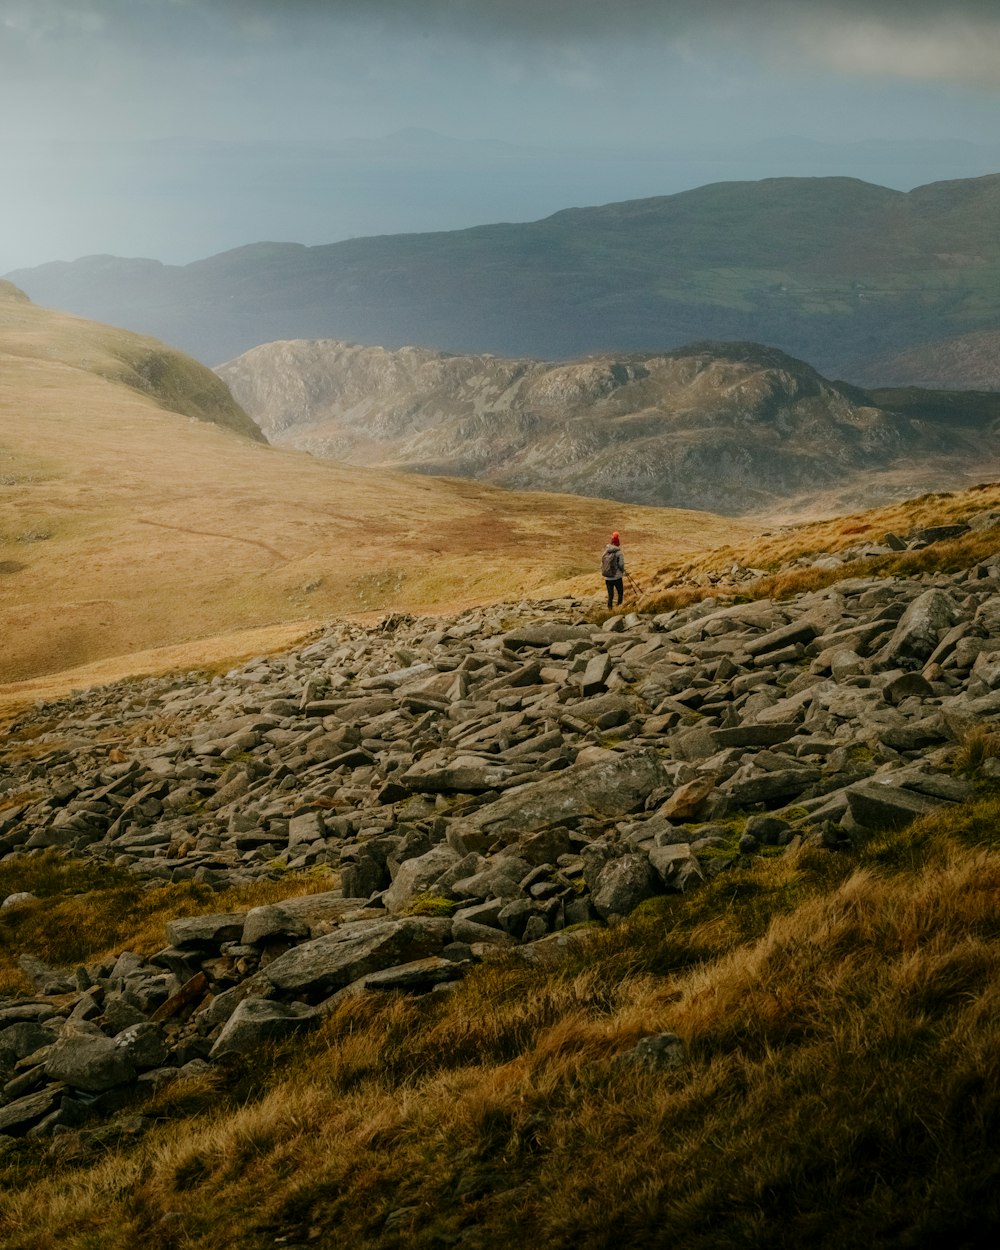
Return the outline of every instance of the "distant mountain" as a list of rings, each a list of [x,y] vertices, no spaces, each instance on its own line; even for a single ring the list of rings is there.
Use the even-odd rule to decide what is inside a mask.
[[[1000,175],[926,185],[906,193],[847,178],[790,178],[720,183],[676,195],[563,211],[536,223],[484,226],[453,232],[370,237],[310,248],[295,244],[259,243],[181,267],[104,256],[51,264],[10,274],[33,298],[158,335],[208,361],[223,361],[265,341],[293,338],[333,338],[398,347],[410,343],[452,351],[565,357],[593,351],[659,350],[704,338],[769,342],[835,376],[860,376],[870,361],[930,340],[997,326],[1000,315]]]
[[[746,343],[709,343],[657,354],[602,355],[558,364],[485,355],[454,356],[413,348],[394,351],[330,341],[290,341],[258,347],[216,370],[272,441],[355,464],[477,478],[513,488],[557,490],[651,504],[704,508],[727,514],[822,507],[830,511],[966,483],[1000,473],[1000,397],[938,396],[919,391],[870,393],[824,379],[813,368],[774,349]]]
[[[989,329],[938,341],[922,344],[900,354],[871,361],[859,378],[863,384],[882,386],[915,386],[939,389],[959,389],[1000,391],[1000,329]]]

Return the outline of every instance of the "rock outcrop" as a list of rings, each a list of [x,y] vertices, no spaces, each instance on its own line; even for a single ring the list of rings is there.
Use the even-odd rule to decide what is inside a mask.
[[[821,493],[836,492],[840,507],[898,497],[902,485],[885,471],[904,466],[903,493],[955,485],[998,464],[993,427],[1000,415],[1000,398],[980,397],[965,416],[961,396],[933,396],[911,414],[904,397],[878,396],[821,377],[813,368],[774,349],[746,343],[708,343],[657,354],[604,355],[557,363],[489,356],[456,356],[409,347],[393,351],[332,341],[298,341],[267,343],[216,369],[271,441],[356,464],[471,477],[513,488],[555,490],[660,505],[695,507],[729,514],[760,510]]]

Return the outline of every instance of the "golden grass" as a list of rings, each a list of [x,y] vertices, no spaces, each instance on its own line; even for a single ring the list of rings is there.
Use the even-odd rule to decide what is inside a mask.
[[[1000,1164],[994,1142],[1000,1119],[1000,925],[1000,800],[986,799],[876,840],[857,858],[811,851],[759,862],[686,897],[654,900],[621,925],[597,935],[564,966],[543,971],[506,956],[481,967],[448,997],[356,999],[341,1004],[319,1032],[211,1083],[163,1090],[145,1108],[156,1123],[137,1142],[110,1143],[105,1154],[24,1144],[3,1158],[0,1234],[13,1250],[129,1246],[141,1237],[167,1249],[252,1250],[277,1244],[429,1247],[460,1243],[491,1249],[537,1240],[553,1247],[876,1247],[991,1244],[1000,1226]],[[666,1030],[682,1036],[687,1054],[680,1067],[655,1073],[619,1060],[643,1035]]]
[[[699,512],[646,508],[566,495],[518,494],[454,479],[434,479],[350,468],[254,443],[213,425],[179,416],[101,373],[104,364],[90,324],[26,307],[43,322],[26,340],[9,318],[25,316],[25,305],[0,300],[0,571],[0,628],[6,641],[0,661],[0,697],[32,697],[20,683],[118,657],[222,637],[217,654],[228,655],[233,632],[291,625],[307,630],[317,620],[388,610],[450,611],[471,603],[546,594],[578,570],[596,568],[609,531],[618,528],[640,562],[651,569],[675,552],[690,553],[753,528]],[[578,583],[594,594],[603,589],[597,572]],[[131,671],[126,658],[112,672]]]
[[[728,593],[747,598],[789,598],[797,594],[818,589],[850,577],[916,576],[924,572],[957,571],[995,555],[1000,548],[997,529],[970,532],[956,539],[937,542],[921,550],[855,560],[832,569],[784,568],[799,558],[809,559],[840,552],[862,543],[880,544],[888,531],[903,534],[928,526],[964,523],[981,511],[1000,510],[1000,484],[991,483],[953,494],[931,494],[889,507],[770,532],[742,545],[729,545],[699,554],[692,560],[676,560],[659,568],[649,579],[640,603],[643,611],[667,611],[716,594]],[[750,584],[730,583],[727,576],[733,564],[772,572]],[[708,573],[719,579],[717,583],[707,583]]]
[[[0,862],[0,897],[23,890],[37,895],[37,901],[0,912],[0,993],[29,992],[30,984],[18,967],[17,956],[26,951],[54,967],[75,967],[82,963],[97,962],[126,950],[148,956],[166,945],[165,924],[176,917],[211,912],[239,911],[290,897],[334,888],[338,878],[327,870],[282,874],[275,879],[261,878],[216,894],[206,885],[188,882],[151,885],[114,866],[69,858],[54,850],[43,854]]]

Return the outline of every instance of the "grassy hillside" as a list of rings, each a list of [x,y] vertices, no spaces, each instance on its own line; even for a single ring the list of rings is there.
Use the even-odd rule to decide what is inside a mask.
[[[691,893],[653,899],[619,924],[581,939],[551,966],[509,956],[488,960],[448,995],[347,997],[315,1034],[139,1099],[111,1121],[82,1134],[10,1144],[0,1158],[0,1235],[10,1250],[133,1246],[138,1238],[169,1250],[250,1250],[341,1242],[377,1250],[462,1244],[497,1250],[537,1237],[552,1247],[681,1246],[702,1250],[992,1245],[1000,1225],[998,1186],[1000,964],[995,901],[1000,882],[997,796],[981,778],[979,798],[842,854],[813,848],[751,861]],[[122,872],[71,865],[50,855],[0,869],[0,893],[30,887],[42,901],[2,926],[4,972],[20,951],[69,964],[124,950],[152,952],[168,915],[251,906],[324,884],[314,876],[216,896],[188,883],[143,891]],[[666,1031],[682,1038],[685,1058],[674,1068],[654,1070],[621,1059],[643,1036]]]
[[[413,343],[455,351],[486,351],[556,358],[601,350],[660,350],[700,339],[745,339],[773,344],[835,376],[852,378],[871,360],[932,339],[997,326],[1000,248],[993,225],[1000,210],[1000,174],[977,179],[937,183],[904,194],[849,178],[771,179],[753,183],[720,183],[677,195],[564,211],[536,223],[486,226],[462,231],[356,239],[321,247],[260,243],[179,268],[102,256],[52,264],[10,275],[39,300],[155,333],[215,364],[260,343],[287,338],[334,338],[394,346]]]
[[[0,625],[4,638],[0,682],[21,682],[101,660],[260,628],[386,608],[406,609],[535,592],[564,578],[594,570],[609,530],[617,527],[651,565],[673,550],[716,543],[732,525],[704,514],[660,511],[561,496],[518,496],[468,483],[407,478],[319,462],[302,453],[279,451],[203,420],[183,420],[145,389],[127,383],[134,337],[44,311],[11,297],[0,305]],[[202,641],[189,657],[197,663],[246,649],[247,643],[224,638],[209,646]],[[170,396],[191,397],[177,381],[188,367],[199,382],[206,369],[181,360],[171,378]],[[140,350],[175,360],[153,343]],[[32,694],[30,685],[8,694]]]
[[[6,357],[43,362],[54,361],[114,383],[118,383],[152,399],[159,408],[217,425],[258,442],[265,442],[263,435],[212,372],[194,360],[149,338],[35,306],[20,288],[0,280],[0,352]]]
[[[963,795],[901,829],[867,831],[848,842],[759,847],[685,892],[661,893],[613,924],[563,930],[535,946],[494,953],[447,992],[341,994],[316,1031],[154,1090],[136,1090],[121,1107],[52,1136],[9,1139],[0,1153],[0,1241],[11,1250],[128,1250],[139,1240],[167,1250],[252,1250],[344,1244],[371,1250],[430,1250],[453,1245],[499,1250],[535,1242],[560,1249],[823,1250],[993,1246],[1000,1231],[1000,1069],[995,1061],[1000,1038],[1000,795],[995,698],[982,723],[933,751],[938,781]],[[167,917],[243,909],[331,886],[326,867],[213,892],[194,880],[142,884],[122,867],[37,851],[0,861],[0,895],[30,889],[36,901],[0,914],[0,992],[24,989],[23,954],[66,969],[160,948]],[[725,567],[737,552],[773,569],[773,597],[821,583],[795,582],[794,561],[894,529],[947,524],[1000,506],[999,486],[771,534],[699,557],[702,569]],[[91,760],[149,758],[178,736],[177,717],[143,696],[149,714],[119,726],[95,711]],[[60,714],[81,729],[92,709],[80,701],[27,716],[4,743],[8,758],[43,760],[59,752]],[[995,528],[894,557],[962,571],[997,548]],[[629,1057],[640,1040],[664,1032],[679,1040],[674,1061],[659,1066]],[[865,579],[918,574],[922,567],[867,561]],[[749,810],[726,810],[722,830],[744,828]],[[802,675],[798,658],[782,661],[789,676]],[[846,750],[872,750],[845,738]]]

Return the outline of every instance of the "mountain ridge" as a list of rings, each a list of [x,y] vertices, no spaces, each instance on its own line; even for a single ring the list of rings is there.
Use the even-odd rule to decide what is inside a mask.
[[[560,211],[536,222],[469,227],[463,230],[374,236],[321,245],[250,244],[180,267],[110,258],[58,263],[9,274],[35,298],[150,332],[216,364],[268,340],[325,337],[398,347],[410,342],[448,351],[567,357],[594,351],[660,349],[706,338],[768,341],[841,377],[924,340],[993,327],[1000,315],[1000,246],[989,224],[1000,214],[1000,175],[932,183],[904,193],[852,178],[784,178],[718,183],[677,194]]]

